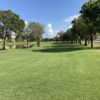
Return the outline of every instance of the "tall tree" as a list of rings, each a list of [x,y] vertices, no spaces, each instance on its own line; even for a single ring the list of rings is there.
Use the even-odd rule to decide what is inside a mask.
[[[80,12],[83,16],[87,23],[90,30],[91,36],[91,49],[93,46],[93,37],[96,33],[100,27],[100,0],[88,0],[90,1],[85,3],[85,5],[84,3]]]
[[[32,22],[29,24],[29,28],[32,30],[32,33],[34,37],[37,41],[37,46],[40,47],[40,39],[41,39],[44,32],[44,26],[42,24],[34,22]]]
[[[19,33],[17,32],[22,32],[25,26],[25,24],[23,20],[21,19],[20,18],[17,14],[14,13],[10,10],[5,10],[7,11],[1,10],[0,11],[0,22],[2,25],[0,26],[2,26],[3,40],[4,40],[3,43],[3,49],[5,49],[5,43],[7,35],[8,34],[10,34],[12,32]]]

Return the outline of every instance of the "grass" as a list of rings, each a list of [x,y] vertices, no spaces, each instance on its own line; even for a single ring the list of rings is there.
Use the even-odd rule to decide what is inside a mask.
[[[42,46],[39,48],[35,46],[29,49],[21,49],[1,50],[0,53],[0,100],[100,100],[100,48],[96,47],[99,46],[100,47],[100,44],[96,44],[96,46],[94,49],[90,49],[89,47],[85,47],[77,45],[56,44],[48,43],[42,43]]]
[[[8,46],[15,45],[27,45],[27,42],[6,42],[7,47]],[[3,42],[0,42],[0,46],[4,45],[3,44]],[[29,42],[29,44],[34,44],[31,42]]]

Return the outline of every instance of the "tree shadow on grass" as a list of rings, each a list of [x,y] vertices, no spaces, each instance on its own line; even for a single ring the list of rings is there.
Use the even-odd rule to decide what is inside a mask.
[[[69,52],[81,50],[87,50],[92,48],[83,46],[75,45],[66,45],[56,44],[58,45],[48,46],[44,46],[44,49],[34,50],[31,51],[36,52],[40,52],[49,53],[47,52],[52,53],[65,52]]]

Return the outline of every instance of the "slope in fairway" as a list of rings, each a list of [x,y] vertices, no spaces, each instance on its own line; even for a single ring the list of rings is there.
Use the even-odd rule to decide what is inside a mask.
[[[29,49],[20,49],[4,50],[6,51],[1,50],[0,53],[0,100],[99,100],[100,98],[100,51],[88,49],[78,45],[55,44],[48,43],[45,43],[39,48],[34,46],[33,48]]]

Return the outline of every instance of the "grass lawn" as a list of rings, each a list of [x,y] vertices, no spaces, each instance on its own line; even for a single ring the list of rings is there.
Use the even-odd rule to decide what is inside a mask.
[[[0,50],[0,100],[100,100],[100,48],[100,44],[98,44],[99,48],[91,49],[89,47],[85,47],[77,45],[56,44],[48,43],[42,43],[42,46],[39,48],[35,46],[31,48],[27,49],[18,49],[4,50]]]

